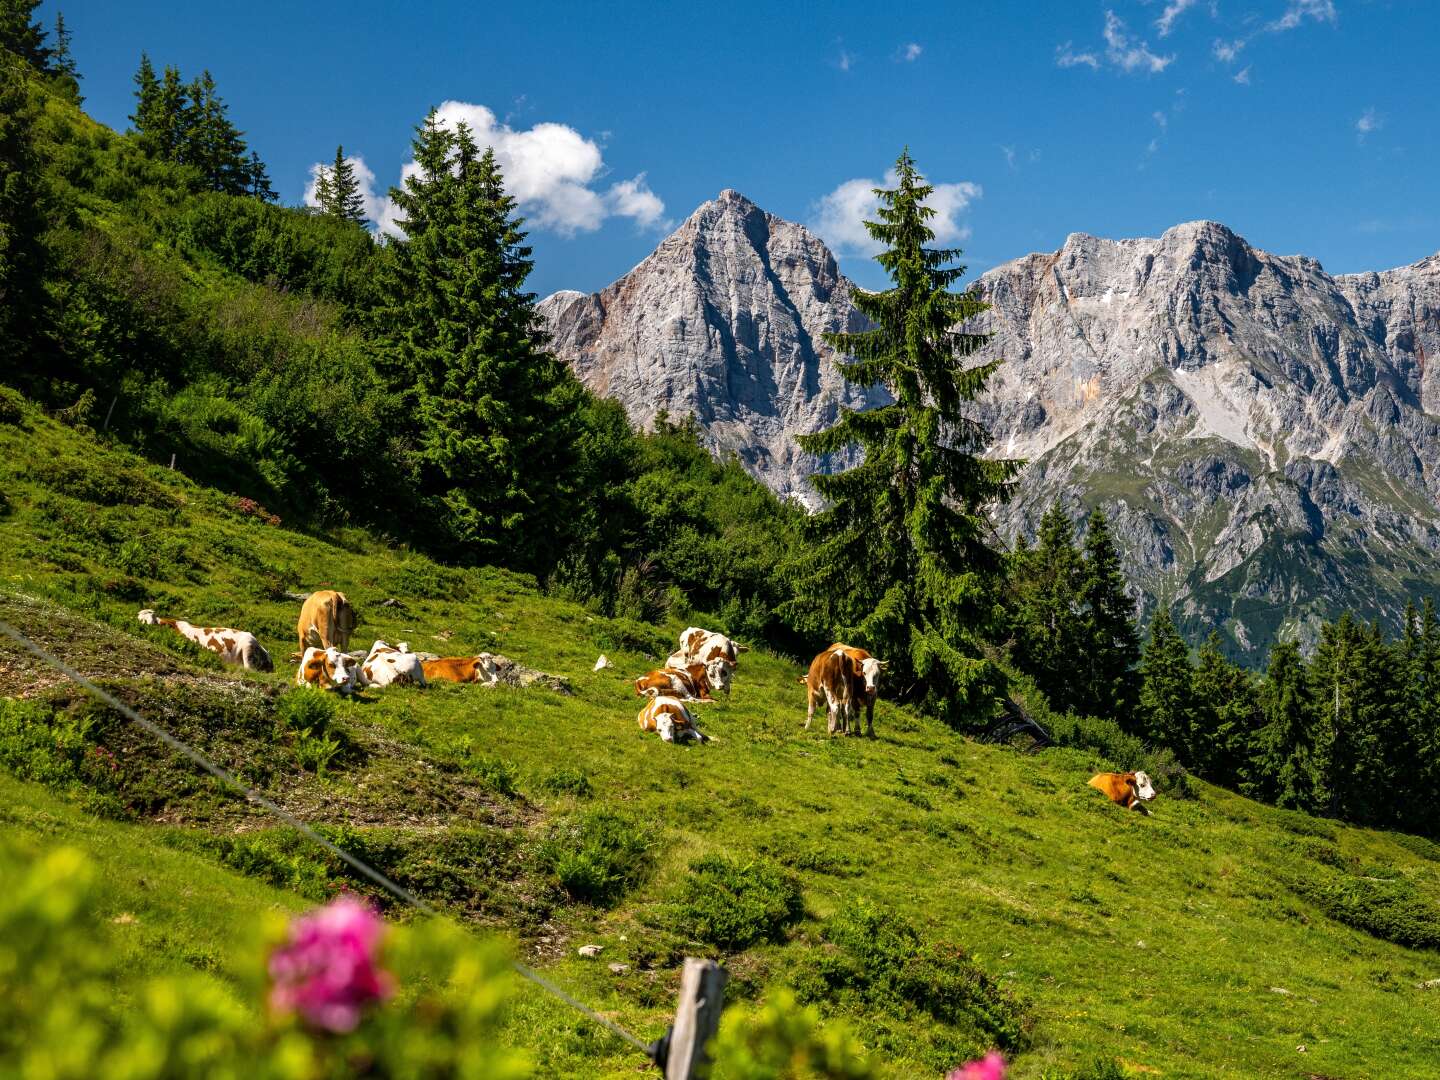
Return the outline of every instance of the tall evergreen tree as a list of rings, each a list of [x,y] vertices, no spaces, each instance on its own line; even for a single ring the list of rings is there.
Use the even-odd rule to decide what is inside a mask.
[[[315,175],[314,210],[321,214],[330,214],[330,207],[333,203],[333,188],[329,170],[326,166],[317,164],[315,168]]]
[[[247,193],[250,169],[242,134],[228,118],[228,108],[219,96],[213,76],[207,69],[188,87],[190,122],[187,126],[181,159],[199,170],[208,189],[234,195]]]
[[[79,93],[80,76],[71,48],[71,35],[66,25],[63,12],[57,12],[54,36],[54,46],[51,50],[47,71],[51,76],[52,85],[58,89],[76,105],[83,104],[83,99]]]
[[[1081,581],[1084,570],[1079,551],[1074,547],[1072,521],[1058,502],[1041,518],[1034,546],[1018,550],[1013,557],[1015,568],[1012,577],[1016,592],[1014,636],[1014,658],[1019,668],[1032,676],[1053,707],[1062,711],[1077,708],[1088,713],[1082,702],[1083,684],[1075,677],[1077,660],[1082,656],[1083,619],[1080,604]]]
[[[828,505],[808,523],[812,550],[795,574],[813,625],[838,633],[892,662],[896,685],[912,685],[934,711],[955,720],[988,708],[1000,686],[999,668],[981,657],[978,638],[989,616],[987,597],[1000,564],[983,506],[1008,496],[1019,463],[981,458],[990,436],[964,409],[982,390],[999,361],[965,367],[965,361],[988,339],[966,328],[986,307],[974,293],[950,293],[965,268],[952,265],[959,250],[931,248],[933,209],[925,204],[934,189],[923,180],[907,150],[896,163],[897,187],[879,191],[878,221],[866,222],[867,231],[887,248],[877,258],[893,285],[878,294],[856,290],[851,300],[876,326],[864,332],[827,334],[825,339],[849,359],[840,365],[846,380],[861,386],[884,385],[894,404],[864,412],[844,410],[838,422],[826,431],[800,437],[802,448],[823,457],[862,449],[862,463],[841,473],[816,476],[813,483]]]
[[[360,224],[365,223],[364,201],[354,166],[345,156],[343,146],[337,146],[334,160],[328,171],[325,201],[321,203],[321,209],[325,213],[340,220]]]
[[[1382,825],[1388,817],[1390,798],[1385,788],[1389,781],[1385,750],[1395,712],[1392,696],[1398,689],[1393,666],[1377,627],[1368,627],[1347,612],[1335,622],[1324,626],[1310,667],[1324,733],[1318,758],[1329,799],[1327,814],[1364,824]]]
[[[271,184],[267,169],[257,152],[252,150],[246,165],[246,194],[267,202],[275,202],[278,196]]]
[[[0,369],[16,371],[35,366],[34,357],[26,355],[35,347],[42,321],[45,298],[45,249],[41,238],[46,224],[41,202],[40,165],[33,134],[40,111],[31,97],[25,72],[18,58],[0,50]]]
[[[1189,739],[1191,759],[1186,763],[1212,781],[1236,787],[1246,776],[1256,734],[1262,724],[1257,689],[1249,672],[1224,657],[1218,631],[1212,631],[1199,651],[1192,681],[1195,701],[1195,723]]]
[[[51,49],[46,46],[46,33],[34,13],[41,0],[0,0],[0,48],[8,51],[37,71],[48,72],[53,54]]]
[[[1272,648],[1260,698],[1264,726],[1256,736],[1248,781],[1242,789],[1282,807],[1314,813],[1325,810],[1329,801],[1320,760],[1321,740],[1314,696],[1298,644],[1283,641]]]
[[[1136,604],[1127,589],[1118,551],[1104,513],[1097,507],[1089,516],[1084,547],[1084,567],[1079,596],[1085,610],[1084,648],[1077,660],[1080,701],[1078,707],[1088,715],[1114,716],[1125,726],[1131,725],[1138,700],[1140,678],[1136,668],[1140,658],[1140,641],[1136,618]]]
[[[134,131],[143,138],[152,138],[161,125],[160,112],[161,83],[147,54],[142,52],[140,64],[134,77],[136,103],[134,112],[129,117]]]
[[[1165,607],[1160,606],[1152,619],[1140,666],[1142,682],[1140,697],[1140,713],[1145,735],[1156,743],[1170,747],[1186,761],[1193,760],[1191,738],[1195,715],[1193,672],[1188,647]]]
[[[413,141],[417,171],[391,192],[406,239],[393,245],[389,283],[390,303],[376,323],[388,333],[397,383],[409,388],[418,427],[414,434],[423,492],[437,510],[440,544],[470,558],[499,560],[544,572],[558,557],[574,502],[572,441],[580,389],[562,363],[546,349],[533,295],[524,289],[532,264],[513,198],[505,193],[493,151],[480,153],[468,127],[443,128],[432,110]]]

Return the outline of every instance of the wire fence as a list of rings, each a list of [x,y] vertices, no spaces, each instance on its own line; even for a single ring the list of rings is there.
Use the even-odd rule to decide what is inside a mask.
[[[151,721],[7,623],[0,621],[0,631],[27,651],[63,674],[83,689],[169,748],[270,814],[298,831],[405,904],[426,915],[434,917],[440,914],[433,906],[380,871],[323,836],[312,827],[161,726]],[[654,1049],[613,1021],[585,1005],[525,964],[512,959],[511,966],[517,973],[560,1001],[581,1013],[654,1060]]]

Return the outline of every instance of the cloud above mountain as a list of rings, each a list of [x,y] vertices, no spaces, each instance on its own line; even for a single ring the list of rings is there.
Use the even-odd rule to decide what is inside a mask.
[[[815,204],[808,225],[840,256],[873,256],[883,249],[864,227],[865,220],[875,220],[879,201],[873,191],[878,187],[894,188],[898,183],[897,174],[891,169],[880,183],[870,178],[856,178],[844,181]],[[938,244],[953,243],[967,238],[971,229],[959,218],[972,202],[982,197],[984,191],[979,184],[964,181],[956,183],[937,183],[925,204],[936,212],[929,222]]]

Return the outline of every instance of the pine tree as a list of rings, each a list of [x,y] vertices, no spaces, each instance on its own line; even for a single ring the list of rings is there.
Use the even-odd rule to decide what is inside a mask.
[[[393,382],[407,390],[417,427],[413,434],[423,493],[435,509],[439,531],[436,545],[477,560],[497,559],[528,569],[547,570],[557,560],[575,500],[572,445],[580,389],[562,363],[546,350],[533,295],[523,289],[532,264],[513,198],[507,195],[492,151],[480,153],[468,127],[442,128],[433,111],[418,131],[413,147],[418,170],[392,191],[406,239],[393,245],[388,292],[392,300],[375,324],[389,336]]]
[[[1141,679],[1140,714],[1146,736],[1155,743],[1170,747],[1186,762],[1193,760],[1191,738],[1195,717],[1194,675],[1187,646],[1166,609],[1162,605],[1153,617],[1140,664]]]
[[[140,65],[134,77],[136,105],[135,110],[130,116],[133,130],[142,140],[153,141],[162,124],[160,114],[161,83],[147,54],[142,53]]]
[[[1329,801],[1319,760],[1320,751],[1316,703],[1298,644],[1282,641],[1271,650],[1260,698],[1264,726],[1256,736],[1248,781],[1241,789],[1282,807],[1313,813],[1324,811]]]
[[[181,159],[199,170],[207,187],[212,190],[234,195],[244,195],[248,190],[249,166],[242,134],[228,119],[228,108],[218,94],[213,75],[207,70],[189,86],[190,122],[187,127]]]
[[[271,184],[267,169],[257,152],[252,150],[247,163],[245,176],[246,194],[267,202],[277,201],[278,196]]]
[[[333,204],[333,189],[328,168],[322,165],[316,165],[315,172],[314,210],[321,214],[330,214],[330,208]]]
[[[1235,787],[1246,777],[1257,731],[1262,725],[1260,703],[1252,677],[1246,670],[1226,659],[1222,652],[1219,632],[1213,630],[1199,651],[1192,681],[1195,703],[1195,723],[1190,739],[1192,756],[1186,764],[1214,782]]]
[[[1063,711],[1074,709],[1089,712],[1080,702],[1084,687],[1075,676],[1077,660],[1082,656],[1083,621],[1080,606],[1080,587],[1084,567],[1073,541],[1073,529],[1068,516],[1058,502],[1040,520],[1035,546],[1016,551],[1012,579],[1017,593],[1014,658],[1018,666],[1033,677],[1053,708]]]
[[[52,84],[76,105],[83,104],[83,99],[79,93],[79,84],[80,76],[71,49],[71,35],[65,23],[63,12],[57,12],[54,39],[55,43],[50,55],[47,71],[52,77]]]
[[[975,294],[947,291],[965,272],[953,263],[960,251],[926,247],[935,237],[927,222],[935,212],[924,203],[931,192],[907,151],[896,162],[897,188],[879,191],[878,221],[865,223],[870,235],[887,247],[877,258],[893,283],[884,293],[854,292],[851,300],[876,326],[864,332],[827,334],[826,340],[848,359],[840,367],[847,380],[860,386],[884,385],[894,403],[866,412],[843,410],[840,420],[826,431],[799,437],[802,448],[823,458],[860,448],[863,462],[841,473],[815,476],[813,484],[829,505],[807,523],[812,548],[795,572],[797,594],[809,610],[790,609],[821,631],[833,631],[890,661],[896,685],[912,684],[933,711],[955,721],[989,708],[1001,685],[998,667],[980,658],[979,635],[988,629],[989,595],[1001,563],[982,507],[1008,496],[1018,463],[980,458],[989,433],[963,410],[982,390],[999,361],[966,367],[963,362],[988,339],[965,328],[986,308]]]
[[[364,201],[354,167],[344,154],[343,146],[337,146],[334,161],[328,171],[327,202],[321,204],[323,212],[344,221],[362,224],[366,221]]]
[[[153,130],[141,132],[152,151],[165,159],[186,164],[195,164],[186,159],[189,142],[189,134],[194,122],[194,112],[187,89],[177,68],[167,65],[156,94],[153,113]]]
[[[40,180],[40,163],[33,134],[40,111],[31,97],[21,63],[5,51],[0,51],[0,370],[14,372],[37,363],[29,353],[38,337],[45,303],[45,250],[42,240],[45,223]]]
[[[1089,516],[1084,547],[1084,568],[1079,595],[1085,609],[1084,646],[1075,664],[1080,685],[1078,693],[1080,710],[1091,715],[1116,717],[1124,726],[1132,725],[1139,692],[1139,677],[1136,667],[1141,656],[1135,603],[1127,590],[1119,555],[1105,516],[1097,507]]]
[[[1390,814],[1390,800],[1385,788],[1389,781],[1385,757],[1396,706],[1390,698],[1399,688],[1378,627],[1368,627],[1346,612],[1335,622],[1324,626],[1310,667],[1324,732],[1317,757],[1330,803],[1324,809],[1330,815],[1363,824],[1382,825]]]
[[[53,54],[51,49],[46,46],[46,33],[34,14],[41,0],[0,0],[0,49],[8,51],[36,70],[42,72],[49,72]]]

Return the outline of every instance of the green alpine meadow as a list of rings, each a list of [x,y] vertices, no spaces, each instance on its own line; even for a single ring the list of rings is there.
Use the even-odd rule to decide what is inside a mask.
[[[1371,343],[1305,330],[1262,293],[1274,275],[1320,289],[1318,262],[1256,254],[1204,224],[1113,250],[1083,235],[1058,254],[972,276],[960,246],[991,250],[959,215],[983,192],[925,171],[933,138],[886,119],[887,155],[816,204],[812,232],[727,189],[680,224],[664,216],[664,173],[609,176],[610,138],[541,119],[519,85],[508,114],[444,96],[412,116],[396,185],[380,189],[349,127],[296,151],[245,80],[231,93],[213,30],[180,26],[132,59],[122,88],[50,3],[0,1],[0,1076],[40,1080],[221,1078],[443,1080],[664,1075],[732,1080],[1117,1080],[1143,1077],[1383,1080],[1440,1076],[1440,577],[1427,494],[1435,398],[1422,368],[1399,367],[1359,389]],[[1143,334],[1100,331],[1179,264],[1280,320],[1244,378],[1231,370],[1251,324],[1170,302],[1169,372],[1124,390],[1092,361],[1116,348],[1150,363]],[[1103,45],[1054,47],[1051,74],[1162,78],[1183,21],[1229,17],[1184,2],[1105,14]],[[611,287],[538,296],[561,244],[600,243],[612,218],[657,248]],[[1344,430],[1379,456],[1348,457],[1338,434],[1304,460],[1260,429],[1283,373],[1324,408],[1356,407]],[[1292,3],[1205,48],[1216,66],[1337,18],[1333,4]],[[938,45],[898,27],[883,52],[836,36],[835,78],[885,65],[889,83],[908,78]],[[723,968],[723,999],[697,1000],[681,973],[695,959]],[[1423,353],[1429,279],[1410,287],[1415,326],[1394,348]],[[1350,397],[1295,371],[1302,336]],[[1394,281],[1344,282],[1353,322]],[[1352,139],[1373,149],[1385,116],[1372,108]],[[1068,351],[1062,374],[1035,375],[1045,349]],[[1120,257],[1151,260],[1118,294]],[[1145,162],[1185,110],[1168,104]],[[457,41],[504,41],[460,20]],[[1003,146],[1009,174],[1041,162]],[[270,16],[236,13],[235,35]]]

